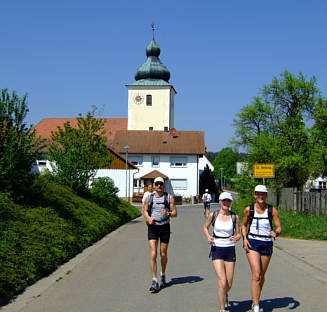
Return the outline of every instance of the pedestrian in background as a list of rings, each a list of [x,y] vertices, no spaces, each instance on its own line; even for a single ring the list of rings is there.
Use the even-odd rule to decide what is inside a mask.
[[[239,217],[230,210],[233,199],[231,194],[227,192],[220,193],[219,199],[220,209],[210,213],[204,226],[204,233],[207,238],[208,242],[211,246],[211,250],[210,254],[212,261],[212,263],[218,278],[218,299],[220,311],[221,312],[225,311],[225,308],[228,304],[228,293],[232,286],[236,258],[235,247],[235,243],[241,238]],[[210,225],[213,225],[214,229],[212,235],[209,234]]]
[[[147,190],[144,194],[142,200],[142,209],[141,211],[144,216],[145,203],[146,201],[152,193],[153,191],[153,183],[151,182],[149,182],[145,185],[147,186]]]
[[[277,209],[267,204],[266,201],[268,193],[266,186],[262,185],[257,185],[255,188],[254,197],[256,201],[254,205],[251,205],[245,208],[244,213],[242,227],[243,244],[250,266],[252,274],[251,288],[252,300],[252,312],[259,312],[259,303],[262,290],[265,280],[265,274],[269,265],[273,250],[273,241],[282,231],[281,223],[278,214]],[[272,222],[276,225],[276,229],[274,232]]]
[[[210,203],[212,199],[211,194],[209,194],[209,190],[207,189],[205,189],[205,192],[202,197],[203,202],[204,206],[204,216],[207,217],[209,215],[210,211]]]

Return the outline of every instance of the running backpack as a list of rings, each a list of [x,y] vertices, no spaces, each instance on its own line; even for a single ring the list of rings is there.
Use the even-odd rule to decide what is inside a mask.
[[[151,218],[153,203],[153,199],[155,195],[155,192],[154,192],[149,196],[148,207],[149,215]],[[164,197],[164,201],[165,209],[169,211],[170,211],[169,196],[170,195],[166,192],[163,193]],[[170,218],[169,217],[169,216],[166,217],[160,220],[160,222],[164,221]]]
[[[254,204],[250,205],[250,212],[248,228],[247,235],[248,236],[249,234],[253,236],[262,237],[269,237],[270,239],[270,236],[264,235],[254,234],[250,233],[250,228],[254,218],[255,219],[257,220],[257,228],[258,230],[259,226],[259,222],[258,220],[263,219],[268,219],[270,224],[271,229],[273,229],[272,218],[272,214],[273,206],[268,204],[268,217],[254,217]]]
[[[214,227],[215,222],[218,216],[220,210],[220,206],[218,209],[213,212],[212,221],[211,220],[211,225]],[[235,232],[236,222],[236,214],[234,212],[230,211],[232,219],[233,227],[233,234],[232,234],[233,236]],[[216,238],[229,238],[227,237],[223,237],[217,236],[214,232],[213,230],[213,237]]]

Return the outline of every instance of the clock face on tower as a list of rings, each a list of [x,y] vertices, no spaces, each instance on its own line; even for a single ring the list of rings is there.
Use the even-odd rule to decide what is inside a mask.
[[[134,98],[134,102],[137,104],[141,104],[144,100],[144,96],[142,94],[138,93],[139,94],[135,94],[133,100]]]

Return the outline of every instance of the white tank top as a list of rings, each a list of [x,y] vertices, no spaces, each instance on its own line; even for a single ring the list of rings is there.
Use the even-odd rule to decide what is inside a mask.
[[[265,219],[253,219],[250,229],[248,237],[252,239],[254,239],[264,241],[272,241],[272,238],[267,237],[263,237],[253,236],[250,233],[261,235],[269,236],[271,229],[270,223],[268,217],[268,208],[266,208],[265,212],[262,214],[257,213],[256,209],[254,207],[254,217],[263,218],[267,218]]]
[[[214,242],[213,245],[219,247],[231,247],[236,245],[232,242],[229,237],[233,234],[233,225],[232,218],[231,216],[229,221],[223,221],[219,220],[219,215],[218,215],[215,222],[214,227],[214,232],[216,236],[221,236],[227,238],[214,238]]]

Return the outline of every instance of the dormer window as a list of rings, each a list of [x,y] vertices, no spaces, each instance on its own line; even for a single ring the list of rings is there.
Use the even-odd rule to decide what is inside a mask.
[[[146,95],[146,105],[148,106],[152,106],[152,95]]]

